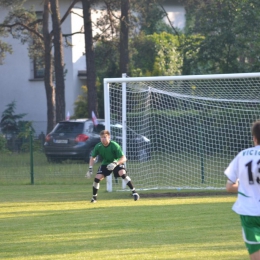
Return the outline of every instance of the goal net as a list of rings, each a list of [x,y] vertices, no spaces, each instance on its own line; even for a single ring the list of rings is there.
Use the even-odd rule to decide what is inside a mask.
[[[260,73],[247,73],[245,74],[228,74],[185,76],[125,78],[104,79],[105,116],[106,126],[111,132],[112,138],[121,144],[128,160],[127,165],[127,171],[137,189],[224,189],[226,179],[223,172],[229,163],[240,150],[252,146],[251,128],[252,122],[260,118]],[[116,190],[123,189],[113,178],[107,180],[107,191]]]

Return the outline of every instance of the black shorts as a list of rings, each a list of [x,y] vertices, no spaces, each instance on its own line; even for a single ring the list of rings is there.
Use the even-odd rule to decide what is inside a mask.
[[[114,169],[113,171],[109,171],[107,168],[107,165],[101,165],[98,169],[97,174],[101,174],[105,176],[105,177],[109,176],[112,172],[114,173],[114,177],[116,178],[120,176],[119,175],[118,172],[123,169],[124,169],[126,173],[126,169],[124,164],[120,164],[122,165],[117,165]]]

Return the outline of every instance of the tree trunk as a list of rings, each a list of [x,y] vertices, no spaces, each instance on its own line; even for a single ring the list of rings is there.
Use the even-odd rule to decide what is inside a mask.
[[[98,112],[97,93],[96,84],[95,86],[96,80],[95,58],[93,42],[92,29],[91,8],[92,1],[90,0],[82,0],[83,12],[84,21],[85,39],[86,64],[87,72],[87,77],[88,99],[88,115],[90,119],[93,110],[98,118]]]
[[[44,2],[43,21],[43,27],[44,47],[45,71],[44,78],[44,82],[46,94],[47,104],[47,133],[49,133],[53,128],[55,124],[55,90],[53,86],[52,74],[53,72],[52,60],[51,47],[51,37],[49,31],[49,0],[45,0]]]
[[[64,70],[63,46],[62,35],[60,21],[59,4],[58,0],[50,0],[51,6],[52,19],[53,29],[54,54],[55,73],[56,89],[56,94],[55,98],[56,102],[56,122],[60,121],[65,120],[65,93]]]
[[[124,73],[129,73],[129,53],[128,48],[129,28],[129,0],[121,0],[121,9],[120,28],[120,71],[121,75]]]

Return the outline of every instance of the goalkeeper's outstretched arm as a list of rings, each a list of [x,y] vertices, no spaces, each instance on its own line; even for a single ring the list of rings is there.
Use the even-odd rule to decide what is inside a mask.
[[[91,156],[89,162],[89,170],[87,172],[85,176],[86,178],[90,178],[93,173],[93,166],[95,162],[95,158]]]
[[[91,156],[89,162],[89,167],[93,167],[93,166],[95,162],[95,160],[96,158]]]

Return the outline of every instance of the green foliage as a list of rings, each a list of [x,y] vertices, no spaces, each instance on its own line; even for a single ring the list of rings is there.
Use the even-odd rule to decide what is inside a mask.
[[[21,138],[28,139],[30,136],[31,135],[35,134],[35,130],[32,125],[32,122],[30,121],[19,121],[18,123],[18,127],[20,131],[18,135],[18,138]]]
[[[88,90],[86,86],[82,86],[82,95],[79,95],[77,99],[74,104],[74,115],[70,117],[72,118],[70,119],[77,118],[88,118],[87,101]],[[98,105],[99,110],[98,112],[99,118],[104,118],[104,111],[103,90],[103,84],[101,84],[98,80],[96,83],[98,99],[99,107]],[[102,90],[101,88],[102,85]]]
[[[152,35],[147,35],[141,34],[132,41],[132,49],[133,51],[131,67],[132,68],[131,72],[132,76],[160,76],[177,75],[181,74],[182,60],[182,56],[179,50],[179,37],[165,32],[159,34],[155,33]]]
[[[182,59],[179,49],[179,38],[171,34],[164,32],[159,34],[147,35],[143,33],[133,39],[130,44],[131,72],[130,71],[131,76],[148,76],[171,75],[178,75],[181,73]],[[99,42],[95,48],[95,59],[97,71],[97,80],[96,84],[98,96],[99,109],[98,113],[100,118],[104,118],[103,95],[103,78],[121,77],[123,75],[119,75],[119,65],[118,40]],[[77,118],[87,117],[87,87],[82,87],[83,94],[79,96],[75,104],[75,112],[74,116]]]
[[[16,104],[15,100],[14,102],[13,100],[11,103],[7,105],[7,107],[3,112],[1,118],[0,126],[3,133],[8,133],[15,134],[19,132],[19,126],[17,121],[25,116],[27,114],[15,114]]]
[[[6,152],[7,152],[6,146],[7,142],[5,138],[1,133],[0,136],[0,151],[1,153]]]
[[[149,35],[156,33],[160,34],[161,32],[173,33],[173,32],[172,28],[163,21],[163,19],[166,15],[164,11],[158,5],[156,1],[152,1],[151,0],[147,1],[139,1],[134,5],[134,9],[141,14],[139,16],[140,22],[139,20],[140,25],[140,29],[144,34]]]
[[[118,43],[117,39],[113,41],[99,41],[95,47],[95,63],[97,69],[97,73],[96,87],[97,89],[98,115],[99,118],[104,118],[103,83],[103,78],[110,77],[120,77],[119,72],[119,60]],[[87,103],[88,95],[88,90],[87,86],[82,86],[82,95],[79,96],[74,104],[75,105],[74,114],[74,118],[88,118],[88,101]],[[103,61],[106,60],[106,62]]]
[[[0,39],[0,65],[2,65],[6,55],[6,53],[8,53],[12,54],[12,46],[9,44]],[[18,8],[19,5],[19,7],[26,1],[18,0],[0,0],[0,6],[4,7],[5,8],[9,8],[13,9],[13,10]],[[8,35],[8,28],[7,28],[4,26],[5,22],[4,23],[0,23],[0,38],[3,37],[7,37]]]
[[[201,73],[201,72],[204,68],[203,64],[200,64],[196,63],[197,56],[200,49],[200,46],[202,42],[205,38],[204,36],[195,34],[196,35],[182,35],[180,38],[180,50],[182,53],[183,58],[182,75],[190,75],[192,74],[197,75]]]
[[[7,52],[11,54],[12,52],[12,50],[11,45],[8,44],[0,40],[0,65],[2,65]],[[2,33],[1,32],[1,27],[0,29],[0,36],[4,34]]]
[[[114,39],[116,40],[108,41],[100,41],[95,47],[95,63],[97,70],[97,78],[101,80],[105,77],[111,78],[116,77],[121,77],[119,67],[119,51],[118,53],[119,44],[118,39]],[[103,61],[105,60],[106,62]]]
[[[25,0],[0,0],[0,5],[4,6],[5,7],[10,7],[14,9],[15,8],[18,6],[24,5],[23,4],[27,1]]]
[[[104,112],[103,89],[103,78],[110,77],[120,77],[119,70],[119,60],[118,43],[117,39],[113,41],[105,41],[99,42],[95,47],[95,59],[97,71],[97,79],[96,84],[98,99],[98,106],[99,110],[98,112],[99,118],[104,118]],[[88,95],[88,91],[87,86],[82,86],[82,95],[78,96],[78,97],[74,104],[75,106],[74,113],[73,117],[78,118],[88,118],[88,105],[87,101]],[[106,62],[103,61],[106,60]]]
[[[77,118],[88,118],[87,101],[87,88],[88,87],[84,86],[82,88],[82,95],[78,96],[78,97],[74,104],[75,105],[74,112],[74,117]]]
[[[1,124],[0,124],[2,132],[8,136],[8,142],[6,139],[6,145],[10,151],[28,151],[28,149],[21,149],[21,147],[26,146],[28,146],[29,140],[30,135],[35,133],[35,131],[32,125],[32,122],[28,121],[18,120],[22,118],[27,114],[15,114],[16,102],[14,101],[7,105],[7,109],[3,111],[2,116]]]
[[[42,147],[41,140],[33,140],[32,148],[34,153],[37,152],[42,151]],[[27,142],[23,142],[23,143],[20,148],[20,152],[25,153],[26,153],[30,152],[31,146],[30,141],[29,143],[29,139]]]
[[[260,51],[260,37],[258,24],[260,23],[260,2],[253,0],[229,0],[225,1],[221,0],[200,1],[194,0],[188,0],[186,6],[188,19],[187,20],[186,32],[189,34],[199,34],[205,37],[201,43],[198,49],[197,57],[194,57],[192,66],[190,68],[191,74],[196,74],[219,73],[226,73],[251,72],[260,70],[260,60],[257,58]]]
[[[20,132],[19,133],[17,137],[17,140],[20,140],[21,144],[20,148],[19,146],[19,151],[24,152],[29,152],[30,150],[30,139],[32,136],[32,140],[35,133],[35,129],[33,128],[32,123],[31,121],[19,121],[18,124]],[[35,148],[34,146],[33,149]],[[34,143],[35,145],[35,142]]]
[[[8,6],[9,10],[8,14],[0,26],[7,31],[7,28],[12,28],[8,31],[14,39],[19,39],[22,44],[29,44],[29,54],[30,58],[36,58],[39,60],[43,58],[43,37],[40,33],[42,26],[42,20],[38,18],[34,8],[32,7],[26,9],[23,5],[25,1],[19,1],[21,2],[15,0],[13,6]]]
[[[149,76],[151,75],[153,70],[155,58],[156,56],[156,47],[154,43],[151,38],[148,38],[145,34],[141,33],[138,37],[134,38],[131,42],[132,55],[131,68],[131,75],[134,76],[145,76],[143,75]]]

